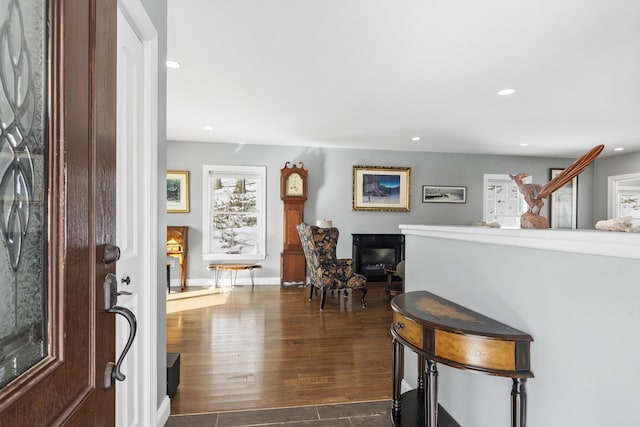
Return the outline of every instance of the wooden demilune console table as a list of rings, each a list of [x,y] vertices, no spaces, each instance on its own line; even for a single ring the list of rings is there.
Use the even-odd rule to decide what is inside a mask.
[[[527,334],[426,291],[417,291],[401,294],[392,299],[391,306],[394,311],[391,329],[393,337],[393,385],[392,420],[395,427],[423,426],[438,427],[437,376],[437,362],[456,368],[475,371],[487,374],[512,378],[513,382],[511,392],[512,406],[511,427],[526,427],[526,378],[534,378],[530,368],[530,343],[534,340]],[[404,346],[418,353],[418,389],[401,394],[401,382],[404,376]]]

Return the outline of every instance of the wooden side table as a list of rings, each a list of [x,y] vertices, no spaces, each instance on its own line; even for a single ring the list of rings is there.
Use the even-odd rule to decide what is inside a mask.
[[[397,271],[394,266],[388,265],[390,266],[385,266],[384,271],[387,276],[387,285],[385,288],[385,292],[392,297],[400,294],[404,292],[404,279],[402,279],[400,283],[394,283],[394,277],[399,277]]]
[[[214,271],[215,283],[216,288],[219,282],[221,271],[229,271],[229,276],[232,287],[234,287],[236,282],[237,276],[237,271],[248,270],[250,273],[252,288],[254,285],[254,269],[258,269],[262,267],[260,264],[238,264],[212,263],[214,264],[209,264],[208,269],[210,271]]]
[[[525,383],[527,378],[532,378],[534,374],[530,370],[530,344],[533,340],[532,336],[426,291],[403,293],[393,298],[391,305],[394,312],[391,330],[393,338],[393,382],[392,419],[394,426],[417,426],[438,427],[437,376],[437,363],[442,363],[451,367],[493,375],[512,378],[513,383],[511,391],[512,407],[512,427],[526,427],[526,396]],[[418,389],[402,394],[400,388],[404,370],[403,353],[405,346],[418,354]]]

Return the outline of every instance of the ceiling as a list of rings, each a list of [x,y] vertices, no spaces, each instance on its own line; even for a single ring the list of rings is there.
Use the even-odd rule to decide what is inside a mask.
[[[634,0],[319,0],[168,0],[168,58],[180,62],[179,69],[168,69],[167,136],[168,140],[339,147],[536,156],[576,157],[598,144],[606,144],[601,156],[612,155],[614,147],[625,147],[624,153],[640,151],[640,1]],[[512,96],[499,96],[496,92],[509,87],[517,90]]]

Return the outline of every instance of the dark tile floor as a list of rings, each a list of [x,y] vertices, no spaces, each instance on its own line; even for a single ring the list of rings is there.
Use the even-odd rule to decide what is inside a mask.
[[[165,427],[257,427],[261,426],[314,427],[388,427],[392,425],[390,415],[391,401],[385,400],[381,401],[284,408],[235,412],[229,412],[189,415],[172,415],[169,419]]]

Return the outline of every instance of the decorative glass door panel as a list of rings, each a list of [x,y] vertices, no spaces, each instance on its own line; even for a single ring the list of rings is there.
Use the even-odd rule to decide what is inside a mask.
[[[47,43],[46,0],[0,0],[0,271],[0,388],[4,386],[44,358],[48,354],[47,333],[47,177],[47,55]]]

